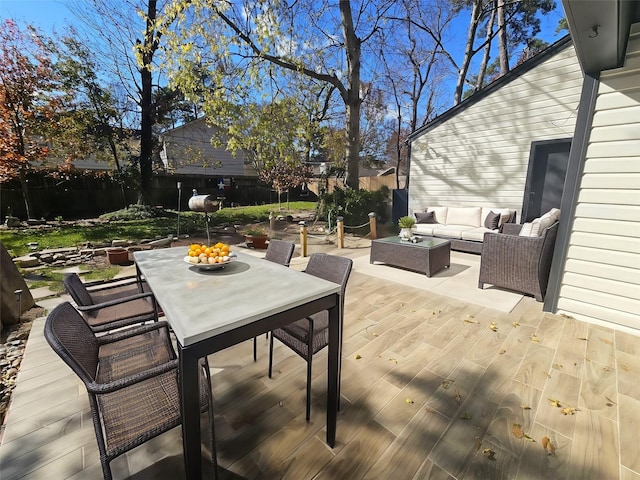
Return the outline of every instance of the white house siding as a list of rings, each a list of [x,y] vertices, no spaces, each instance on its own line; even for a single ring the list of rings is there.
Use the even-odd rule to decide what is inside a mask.
[[[569,246],[558,298],[558,310],[579,319],[599,323],[611,323],[640,330],[640,24],[635,24],[632,28],[624,66],[618,69],[602,72],[576,208],[576,212],[569,239]]]
[[[583,75],[572,44],[562,50],[470,106],[416,137],[412,142],[409,191],[409,211],[421,211],[427,205],[493,205],[521,210],[532,141],[572,138],[583,78]]]
[[[211,143],[211,139],[214,134],[214,128],[207,125],[205,119],[198,119],[168,132],[163,135],[163,148],[161,154],[161,158],[167,170],[176,174],[228,177],[255,176],[255,171],[245,164],[242,154],[233,157],[232,153],[223,148],[214,147]]]

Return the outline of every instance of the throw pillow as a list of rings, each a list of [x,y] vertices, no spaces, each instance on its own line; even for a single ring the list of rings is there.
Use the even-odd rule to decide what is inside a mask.
[[[501,215],[492,211],[490,211],[490,212],[485,219],[484,223],[484,227],[493,230],[497,229],[501,216]]]
[[[531,222],[527,222],[523,224],[521,229],[519,233],[519,236],[523,236],[528,237],[533,236],[531,235],[532,229],[532,224]]]
[[[415,212],[416,222],[418,224],[433,224],[437,223],[435,220],[433,211],[429,212]]]
[[[532,227],[531,236],[541,236],[544,230],[552,225],[558,220],[560,211],[557,209],[553,209],[548,212],[539,218],[533,220]]]

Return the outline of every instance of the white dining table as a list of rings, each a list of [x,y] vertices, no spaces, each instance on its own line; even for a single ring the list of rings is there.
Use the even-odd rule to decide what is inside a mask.
[[[176,335],[181,375],[182,426],[186,475],[190,479],[201,479],[201,448],[199,406],[199,360],[208,355],[323,310],[329,311],[327,410],[326,443],[333,448],[335,444],[340,375],[340,362],[342,335],[342,316],[340,310],[339,285],[236,250],[234,260],[222,268],[209,271],[184,262],[188,246],[134,252],[134,258],[138,271],[145,279]]]

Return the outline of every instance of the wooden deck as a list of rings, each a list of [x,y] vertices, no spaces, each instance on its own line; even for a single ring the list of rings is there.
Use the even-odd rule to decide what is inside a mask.
[[[305,363],[288,349],[277,346],[272,380],[267,377],[268,340],[259,338],[257,363],[253,363],[251,341],[210,356],[216,415],[216,435],[221,478],[272,479],[491,479],[640,479],[640,450],[636,437],[640,427],[640,337],[541,312],[541,304],[525,296],[510,314],[451,299],[356,272],[352,273],[346,297],[341,412],[338,419],[336,448],[330,450],[324,442],[326,375],[326,350],[314,357],[312,422],[305,422]],[[46,344],[42,335],[42,319],[34,324],[0,450],[0,479],[89,479],[102,478],[85,389]],[[114,478],[150,479],[183,477],[180,430],[176,429],[113,461]]]

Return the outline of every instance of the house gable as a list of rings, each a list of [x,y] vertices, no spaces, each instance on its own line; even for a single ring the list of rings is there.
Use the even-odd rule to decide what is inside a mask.
[[[496,205],[521,211],[532,142],[572,138],[583,79],[583,75],[572,44],[565,38],[548,49],[535,61],[494,86],[471,102],[472,97],[412,135],[410,170],[409,211],[421,211],[425,206],[442,205]]]

